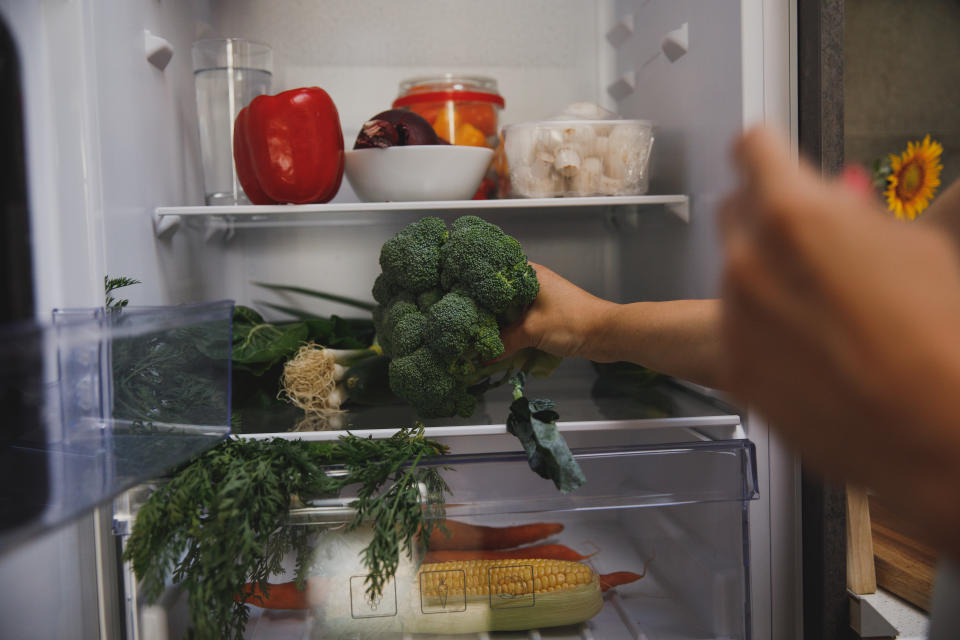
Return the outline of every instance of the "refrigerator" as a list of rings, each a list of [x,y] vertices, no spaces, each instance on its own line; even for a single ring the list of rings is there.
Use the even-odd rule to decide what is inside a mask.
[[[254,281],[281,282],[369,300],[380,245],[403,226],[425,215],[480,215],[519,239],[532,262],[543,263],[598,296],[621,302],[715,297],[722,260],[715,224],[715,208],[734,183],[728,145],[744,128],[762,121],[789,133],[795,145],[803,107],[797,49],[805,38],[819,48],[819,12],[801,35],[797,3],[771,0],[427,0],[423,1],[107,0],[0,2],[0,13],[18,50],[33,281],[33,322],[45,391],[32,401],[46,443],[15,446],[40,452],[37,509],[0,532],[1,638],[178,638],[188,618],[176,590],[155,604],[142,601],[129,567],[119,558],[144,486],[174,464],[213,445],[230,430],[229,358],[202,376],[223,393],[208,414],[178,419],[195,429],[173,444],[137,450],[130,464],[131,418],[117,411],[111,383],[123,347],[147,341],[175,342],[186,327],[228,328],[231,305],[287,301],[253,286]],[[451,448],[449,478],[456,501],[449,514],[479,524],[564,523],[563,541],[597,553],[588,561],[597,573],[645,569],[644,579],[606,593],[599,613],[585,623],[504,633],[477,631],[460,638],[800,638],[803,634],[800,463],[762,419],[716,391],[678,380],[666,380],[645,400],[598,402],[590,390],[596,375],[588,362],[570,359],[551,378],[531,383],[530,392],[559,400],[560,428],[589,478],[582,492],[562,496],[528,472],[519,443],[504,431],[508,393],[492,394],[472,418],[427,421],[427,432]],[[361,205],[346,181],[331,204],[262,208],[205,206],[191,45],[196,39],[237,36],[271,45],[275,57],[271,92],[303,86],[322,86],[336,103],[348,149],[366,118],[389,107],[403,78],[450,72],[494,77],[505,102],[500,125],[547,118],[570,103],[591,101],[621,116],[654,123],[648,195],[623,199],[462,201],[418,206]],[[286,616],[252,608],[248,638],[339,637],[321,615]],[[122,327],[103,308],[105,276],[135,277],[141,283],[122,291],[131,303]],[[358,596],[336,633],[362,635],[373,617],[347,579],[336,586],[340,600]],[[351,427],[378,438],[415,417],[409,412],[367,414]],[[378,609],[397,616],[417,604],[417,617],[436,621],[457,611],[426,611],[401,588]],[[331,529],[331,513],[298,514],[306,527]],[[336,303],[315,303],[314,312],[350,314]],[[329,440],[329,431],[284,436]],[[395,637],[433,638],[416,631]]]

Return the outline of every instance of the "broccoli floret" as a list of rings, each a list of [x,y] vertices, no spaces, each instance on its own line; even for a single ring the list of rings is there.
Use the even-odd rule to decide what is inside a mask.
[[[408,355],[421,346],[427,324],[427,319],[421,312],[416,303],[411,301],[408,296],[401,295],[387,307],[376,307],[374,315],[378,340],[385,354],[394,357]]]
[[[535,271],[530,266],[519,242],[496,226],[475,216],[464,216],[455,221],[449,239],[441,248],[441,284],[445,289],[461,288],[480,304],[496,314],[515,315],[535,299],[539,289]]]
[[[422,293],[417,296],[417,303],[421,310],[425,313],[429,311],[431,307],[443,297],[446,292],[440,288],[434,288]]]
[[[384,281],[380,285],[380,295],[387,293],[384,289],[391,288],[417,294],[436,287],[440,284],[440,252],[449,235],[445,224],[440,218],[428,217],[408,225],[384,244],[381,249],[380,262]]]
[[[395,287],[391,284],[382,272],[375,280],[372,290],[372,294],[375,300],[379,305],[384,306],[390,303],[392,299],[402,292],[402,289]]]
[[[519,242],[495,226],[473,215],[455,220],[450,232],[439,218],[424,218],[407,226],[383,245],[380,258],[382,272],[374,284],[373,295],[379,306],[373,312],[379,342],[385,354],[392,358],[389,373],[391,391],[411,404],[422,417],[471,416],[478,395],[501,382],[510,371],[525,366],[529,358],[501,360],[493,366],[485,364],[504,353],[499,330],[535,299],[539,289],[535,271],[529,266]],[[502,374],[495,382],[492,376]]]
[[[468,392],[462,381],[452,374],[449,366],[428,348],[423,347],[408,355],[390,360],[389,373],[391,390],[399,397],[411,403],[422,417],[446,417],[457,415],[468,417],[473,414],[476,404],[476,398]]]
[[[499,337],[500,329],[492,313],[478,306],[474,300],[461,292],[455,291],[447,294],[439,301],[431,307],[427,315],[426,343],[434,353],[445,360],[450,361],[467,354],[477,354],[481,360],[488,361],[502,354],[505,347]]]

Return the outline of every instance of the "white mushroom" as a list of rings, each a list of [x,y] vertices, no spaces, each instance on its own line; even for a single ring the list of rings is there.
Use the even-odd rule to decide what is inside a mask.
[[[510,166],[527,166],[533,161],[536,151],[536,141],[535,131],[532,127],[511,127],[504,139],[504,145],[508,162]]]
[[[599,186],[599,193],[606,195],[623,195],[626,191],[627,183],[621,178],[612,178],[606,175],[600,177]]]
[[[541,176],[535,176],[530,167],[511,168],[511,187],[513,192],[520,195],[528,197],[549,197],[555,195],[558,187],[558,180],[556,174],[550,171],[547,175]]]
[[[626,183],[636,183],[641,177],[642,165],[649,141],[649,132],[634,125],[622,124],[614,127],[609,137],[608,148],[604,160],[604,173],[611,178],[621,179]]]
[[[578,145],[583,150],[587,152],[594,146],[596,135],[593,125],[585,125],[571,124],[564,127],[562,131],[563,141],[564,145]]]
[[[594,195],[600,193],[600,181],[602,177],[602,164],[600,158],[592,156],[583,159],[580,170],[577,174],[570,178],[569,182],[570,192],[578,196],[583,196]]]
[[[595,155],[602,158],[606,155],[609,147],[609,138],[604,135],[599,135],[594,139],[593,149],[591,155]]]
[[[581,163],[581,156],[577,149],[573,147],[565,147],[558,150],[553,167],[562,175],[566,177],[571,177],[575,175],[579,172]]]
[[[552,119],[570,119],[601,120],[617,118],[615,114],[594,103],[582,102],[569,104],[559,115]]]
[[[555,160],[554,156],[544,153],[540,153],[529,166],[532,177],[537,180],[543,180],[552,176]]]

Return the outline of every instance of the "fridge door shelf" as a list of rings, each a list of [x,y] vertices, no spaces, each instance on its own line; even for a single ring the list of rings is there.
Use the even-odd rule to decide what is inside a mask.
[[[446,518],[488,526],[559,522],[564,528],[543,542],[560,543],[590,557],[585,561],[598,575],[628,570],[644,577],[606,592],[599,614],[578,625],[501,633],[476,633],[444,637],[480,638],[633,639],[646,637],[697,638],[749,638],[749,604],[747,503],[758,495],[754,444],[746,440],[578,449],[574,453],[590,481],[575,493],[563,497],[550,482],[531,474],[524,457],[512,454],[450,455],[437,462],[453,493],[447,497]],[[388,588],[393,620],[381,619],[378,625],[350,608],[364,599],[363,568],[356,553],[368,542],[363,528],[349,532],[343,525],[352,519],[350,494],[291,510],[291,525],[311,528],[309,572],[323,589],[310,611],[270,611],[251,606],[246,638],[328,638],[339,637],[392,638],[401,629],[412,640],[437,637],[409,631],[423,622],[435,623],[442,612],[447,634],[457,631],[463,608],[422,610],[415,573],[419,556],[407,561]],[[161,603],[140,606],[140,634],[184,623],[183,596],[174,587]],[[284,572],[269,579],[273,584],[293,580],[295,561],[292,552],[284,561]],[[530,598],[531,613],[535,612],[536,598]],[[472,603],[471,610],[485,605]],[[168,617],[171,608],[180,612]]]
[[[372,225],[382,222],[384,215],[411,214],[446,216],[477,215],[505,212],[515,215],[555,216],[562,215],[604,215],[616,229],[628,229],[635,225],[636,217],[659,211],[669,212],[684,222],[689,222],[690,198],[685,195],[640,195],[622,196],[406,202],[357,203],[353,202],[301,205],[178,206],[157,207],[154,212],[155,230],[158,235],[167,235],[180,225],[203,228],[210,235],[230,235],[235,229],[248,228]]]
[[[126,308],[118,314],[100,309],[57,311],[50,326],[0,327],[0,397],[5,402],[0,444],[4,480],[0,491],[0,553],[5,553],[23,540],[53,528],[103,502],[143,480],[161,475],[172,467],[213,446],[229,433],[231,324],[233,303],[227,301],[174,307]]]
[[[660,376],[628,388],[629,378],[612,378],[599,373],[595,365],[583,359],[565,359],[549,378],[527,378],[526,393],[530,398],[550,398],[557,402],[558,427],[572,446],[614,445],[623,442],[671,442],[679,440],[723,440],[743,437],[741,416],[734,407],[665,376]],[[288,404],[278,403],[276,410],[268,411],[234,405],[237,424],[233,434],[241,437],[334,440],[346,429],[361,436],[388,437],[399,428],[419,422],[425,426],[428,437],[445,440],[459,453],[473,436],[486,438],[485,447],[491,447],[490,440],[500,437],[510,451],[519,446],[515,438],[507,434],[505,424],[513,397],[509,384],[486,392],[471,417],[422,419],[407,405],[351,406],[348,412],[335,416],[326,425],[305,419],[302,411]],[[616,371],[616,365],[598,365],[606,371]]]

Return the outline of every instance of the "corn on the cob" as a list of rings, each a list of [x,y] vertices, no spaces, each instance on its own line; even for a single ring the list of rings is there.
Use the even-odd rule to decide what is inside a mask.
[[[537,558],[527,559],[473,560],[423,564],[418,573],[418,579],[422,611],[449,611],[442,624],[433,616],[423,615],[405,625],[405,630],[411,631],[456,634],[492,631],[524,630],[573,624],[585,621],[596,615],[602,606],[602,593],[597,574],[587,565],[577,562]]]
[[[512,595],[517,596],[548,593],[591,583],[595,578],[593,571],[586,565],[576,562],[546,559],[506,559],[454,561],[421,565],[421,594],[426,597],[440,597],[438,587],[442,581],[446,594],[453,590],[465,591],[467,596],[493,595]]]
[[[363,568],[358,559],[367,538],[353,531],[348,534],[332,534],[313,561],[321,572],[323,591],[314,597],[308,593],[308,601],[313,603],[315,638],[326,640],[381,640],[400,637],[404,634],[431,633],[446,637],[495,631],[518,631],[576,624],[590,619],[602,609],[603,601],[600,579],[590,566],[577,562],[539,558],[475,560],[417,564],[402,554],[395,579],[385,587],[381,598],[372,602],[366,599]]]

